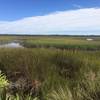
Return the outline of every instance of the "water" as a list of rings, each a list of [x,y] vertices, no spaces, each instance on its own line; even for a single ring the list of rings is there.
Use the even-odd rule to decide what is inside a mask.
[[[0,48],[23,48],[23,47],[20,43],[12,42],[10,43],[2,44],[1,43]]]

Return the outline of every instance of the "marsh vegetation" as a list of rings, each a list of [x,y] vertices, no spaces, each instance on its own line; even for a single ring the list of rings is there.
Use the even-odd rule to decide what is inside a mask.
[[[43,45],[39,46],[36,46],[36,48],[0,48],[0,68],[1,72],[0,77],[0,96],[1,100],[7,100],[5,99],[9,98],[12,100],[64,100],[100,100],[100,53],[99,48],[95,47],[95,45],[99,47],[100,43],[100,41],[98,37],[93,39],[95,40],[93,41],[86,41],[86,38],[82,38],[76,37],[78,38],[72,37],[59,37],[53,38],[41,37],[19,37],[21,38],[18,38],[24,42],[34,43],[30,45],[41,43]],[[82,50],[73,48],[73,46],[69,49],[70,48],[59,49],[59,47],[56,48],[55,44],[60,46],[65,45],[74,45],[78,48],[77,45],[81,45],[80,49]],[[89,49],[85,49],[85,51],[82,46],[90,46],[94,49],[93,50]],[[49,48],[45,48],[45,44],[50,44]]]

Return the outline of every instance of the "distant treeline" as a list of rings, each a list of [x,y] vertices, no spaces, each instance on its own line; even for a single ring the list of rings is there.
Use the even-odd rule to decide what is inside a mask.
[[[0,36],[44,36],[42,37],[47,36],[53,37],[52,36],[65,37],[100,37],[100,35],[46,35],[42,34],[44,35],[40,35],[34,34],[35,35],[29,34],[0,34]]]

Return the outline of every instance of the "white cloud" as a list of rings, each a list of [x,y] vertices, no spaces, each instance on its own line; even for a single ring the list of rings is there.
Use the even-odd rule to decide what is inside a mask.
[[[38,16],[26,18],[20,20],[14,21],[4,22],[0,21],[0,34],[31,34],[54,34],[52,33],[57,34],[57,33],[60,34],[64,34],[62,33],[67,34],[69,32],[70,35],[72,31],[74,35],[74,30],[76,35],[77,34],[81,34],[82,31],[83,32],[92,32],[92,34],[98,34],[99,36],[100,28],[100,8],[83,8],[85,9],[71,10],[67,11],[57,12],[42,16]],[[80,32],[80,33],[77,33],[76,32]]]

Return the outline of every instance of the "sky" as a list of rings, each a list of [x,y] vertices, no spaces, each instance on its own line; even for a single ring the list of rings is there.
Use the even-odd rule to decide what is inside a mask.
[[[63,35],[61,34],[68,35],[100,35],[100,0],[0,0],[0,34],[37,34],[35,35],[41,34],[45,35],[52,34],[58,34]]]

